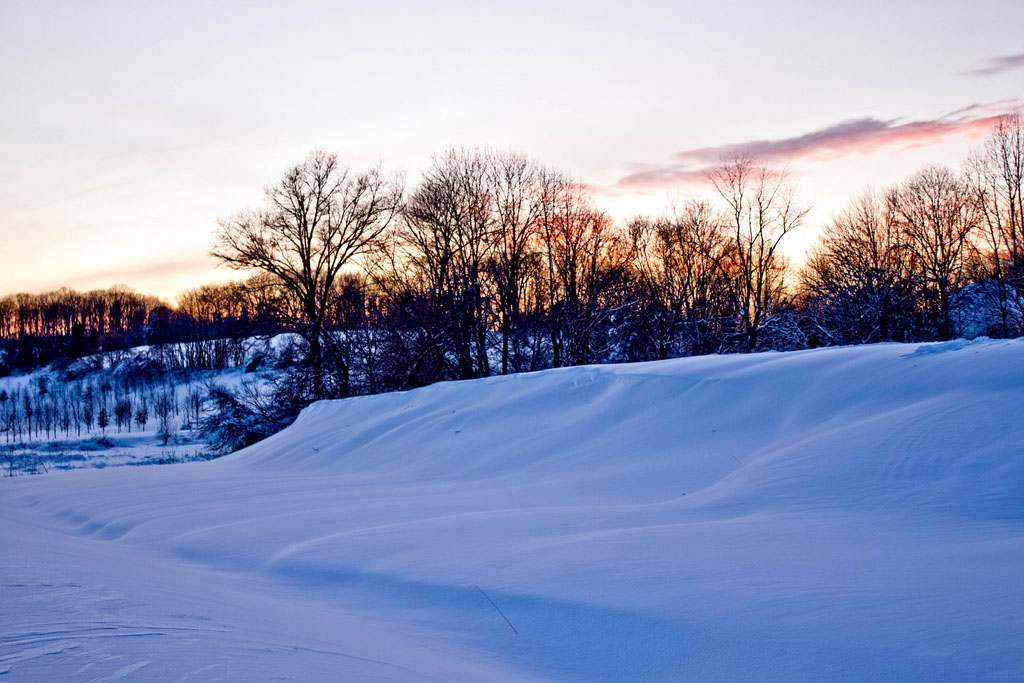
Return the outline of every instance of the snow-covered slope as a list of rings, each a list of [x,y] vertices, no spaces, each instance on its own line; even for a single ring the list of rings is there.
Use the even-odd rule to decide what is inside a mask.
[[[14,680],[132,678],[261,680],[281,676],[296,680],[972,679],[1011,680],[1024,675],[1024,340],[911,346],[887,345],[556,370],[313,405],[292,427],[259,444],[218,461],[154,468],[70,472],[4,481],[0,489],[3,595],[0,601],[0,667]]]

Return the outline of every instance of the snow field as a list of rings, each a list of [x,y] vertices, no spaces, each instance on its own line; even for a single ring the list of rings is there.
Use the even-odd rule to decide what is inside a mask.
[[[0,536],[3,540],[0,665],[13,680],[96,680],[119,675],[140,679],[443,680],[822,680],[1021,680],[1024,666],[1024,340],[920,345],[885,345],[576,368],[431,386],[413,391],[314,404],[290,428],[254,446],[211,463],[69,472],[5,480],[0,487]]]

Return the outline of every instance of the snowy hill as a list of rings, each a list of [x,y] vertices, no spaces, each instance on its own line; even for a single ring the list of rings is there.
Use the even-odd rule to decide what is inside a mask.
[[[1024,341],[980,341],[679,359],[656,363],[576,368],[475,381],[312,405],[285,431],[221,460],[164,467],[74,471],[4,480],[0,486],[1,668],[13,680],[179,679],[289,680],[824,680],[1023,680],[1024,662]]]

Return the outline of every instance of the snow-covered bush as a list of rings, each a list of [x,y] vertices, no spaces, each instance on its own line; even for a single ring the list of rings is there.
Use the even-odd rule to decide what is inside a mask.
[[[220,386],[210,386],[206,399],[206,413],[198,422],[199,435],[207,442],[209,451],[217,455],[229,453],[257,442],[281,430],[293,421],[302,405],[291,397],[291,381],[278,381],[262,387],[258,382],[243,382],[236,391]]]

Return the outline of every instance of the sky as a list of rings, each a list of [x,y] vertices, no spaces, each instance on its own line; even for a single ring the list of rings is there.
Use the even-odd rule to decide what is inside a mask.
[[[926,162],[957,165],[985,134],[994,117],[1024,105],[1024,2],[1005,0],[906,2],[576,2],[255,2],[59,2],[0,1],[0,293],[121,284],[171,299],[185,289],[232,276],[207,255],[217,221],[260,202],[262,189],[317,147],[334,153],[355,169],[380,164],[414,181],[434,153],[452,145],[514,149],[572,174],[593,187],[598,203],[616,217],[660,212],[679,199],[708,193],[702,171],[732,151],[749,151],[790,172],[802,202],[813,207],[806,226],[788,239],[787,251],[797,259],[833,212],[862,190],[897,182]]]

